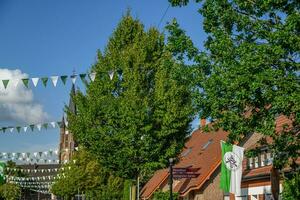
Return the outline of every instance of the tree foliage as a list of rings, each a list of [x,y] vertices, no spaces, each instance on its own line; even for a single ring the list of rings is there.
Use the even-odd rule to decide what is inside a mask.
[[[284,180],[284,183],[282,197],[283,200],[291,200],[300,199],[300,172],[296,173],[290,178]]]
[[[78,153],[74,156],[75,162],[71,162],[63,166],[63,170],[61,170],[59,174],[61,178],[52,185],[51,190],[55,195],[69,199],[73,197],[77,194],[84,194],[88,198],[102,199],[106,200],[121,199],[122,195],[123,185],[123,180],[119,178],[113,176],[109,173],[103,170],[103,169],[95,158],[89,153],[83,149],[80,149]]]
[[[86,94],[78,92],[75,99],[78,110],[77,114],[68,113],[70,128],[78,141],[93,153],[98,158],[101,165],[120,176],[127,179],[134,179],[152,170],[163,167],[167,164],[168,158],[176,156],[184,146],[185,139],[190,130],[190,123],[193,117],[193,110],[191,96],[190,83],[183,64],[174,60],[164,41],[164,36],[153,27],[146,31],[140,22],[127,14],[120,22],[110,38],[103,53],[98,52],[98,61],[91,69],[97,73],[95,81],[88,85]],[[108,75],[108,72],[115,72],[111,81]]]
[[[169,200],[170,198],[170,194],[171,193],[167,192],[158,191],[154,193],[153,196],[153,200]],[[178,200],[179,198],[179,197],[178,193],[173,193],[173,200]]]
[[[300,141],[299,127],[300,117],[300,93],[299,74],[300,66],[299,62],[300,40],[300,2],[295,0],[289,1],[282,0],[276,1],[261,1],[255,0],[251,1],[235,0],[231,1],[225,0],[209,0],[199,1],[201,6],[199,11],[204,17],[204,29],[208,35],[205,45],[205,50],[199,55],[199,69],[202,75],[198,76],[198,86],[200,90],[197,101],[203,117],[211,117],[216,120],[216,128],[221,127],[230,133],[228,141],[240,141],[245,135],[255,132],[260,133],[265,137],[272,137],[273,143],[268,145],[274,156],[274,167],[281,169],[287,164],[295,166],[295,160],[299,157]],[[284,115],[292,121],[292,128],[285,125],[280,133],[276,132],[275,121],[279,115]],[[189,1],[169,0],[174,6],[185,6]]]
[[[17,186],[17,185],[9,183],[6,183],[0,186],[0,199],[2,199],[2,198],[6,200],[16,200],[20,198],[21,196],[21,191],[20,187]]]

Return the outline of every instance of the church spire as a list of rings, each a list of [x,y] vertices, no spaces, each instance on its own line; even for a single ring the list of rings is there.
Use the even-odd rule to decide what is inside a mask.
[[[69,105],[68,107],[70,112],[73,112],[71,113],[76,114],[77,111],[75,103],[73,98],[74,98],[76,94],[75,86],[73,83],[72,86],[70,94]]]

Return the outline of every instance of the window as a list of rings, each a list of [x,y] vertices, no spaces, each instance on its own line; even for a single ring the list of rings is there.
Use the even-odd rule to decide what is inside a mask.
[[[266,165],[271,165],[273,160],[272,159],[271,153],[269,151],[266,155],[266,160],[265,161]]]
[[[254,168],[258,168],[259,166],[259,161],[258,157],[255,157],[254,160]]]
[[[184,157],[188,155],[192,150],[191,146],[190,148],[189,148],[180,155],[183,157]]]
[[[260,156],[261,166],[265,166],[265,162],[266,154],[264,153],[263,152]]]
[[[248,158],[248,169],[252,169],[254,165],[253,164],[253,158],[251,157],[252,158]]]
[[[209,139],[207,143],[203,145],[202,150],[205,150],[213,141],[213,139]]]

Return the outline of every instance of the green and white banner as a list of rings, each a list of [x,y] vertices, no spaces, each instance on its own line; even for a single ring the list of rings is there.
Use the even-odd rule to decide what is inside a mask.
[[[241,189],[242,169],[242,165],[244,150],[244,148],[221,141],[222,158],[221,173],[221,181],[220,185],[221,189],[225,192],[229,192],[236,195],[241,195]]]
[[[4,173],[5,163],[1,162],[0,163],[0,184],[3,184],[4,182]]]

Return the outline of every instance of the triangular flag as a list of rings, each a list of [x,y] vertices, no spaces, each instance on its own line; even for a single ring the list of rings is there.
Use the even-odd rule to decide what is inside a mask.
[[[31,131],[33,131],[35,126],[36,125],[31,124],[30,127]]]
[[[92,82],[95,80],[96,74],[95,72],[91,73],[90,72],[89,76]]]
[[[19,79],[14,79],[13,83],[14,81],[14,87],[17,87],[19,82]]]
[[[77,75],[72,75],[70,76],[73,84],[75,84],[77,77]]]
[[[44,123],[43,126],[46,130],[48,127],[48,123]]]
[[[69,76],[64,75],[59,77],[61,78],[61,79],[64,85],[66,84],[67,78]]]
[[[29,83],[29,79],[27,78],[23,79],[22,80],[22,81],[25,87],[28,88]]]
[[[62,122],[57,122],[59,128],[60,127],[61,129],[62,125]]]
[[[58,79],[60,77],[56,76],[52,76],[50,77],[51,79],[54,87],[58,86],[57,85]]]
[[[80,78],[83,83],[85,83],[86,79],[85,80],[86,74],[79,74]]]
[[[14,131],[14,127],[11,127],[10,130],[10,132],[13,132]]]
[[[21,127],[17,126],[19,127],[16,127],[18,133],[20,133]]]
[[[45,77],[41,78],[41,79],[44,86],[45,88],[47,86],[48,78],[49,77]]]
[[[5,132],[7,128],[8,127],[2,127],[3,134],[4,132],[5,134]]]
[[[3,83],[5,89],[6,89],[9,82],[9,80],[2,80],[2,84]]]
[[[39,131],[41,131],[42,125],[40,124],[38,124],[36,125]]]
[[[114,76],[114,71],[112,69],[109,73],[110,80],[112,80]]]
[[[39,79],[40,78],[31,78],[32,82],[35,88],[37,86]]]
[[[54,122],[50,122],[51,125],[54,129],[56,125],[56,123]]]
[[[23,128],[24,132],[27,132],[28,127],[26,126],[24,127]]]

